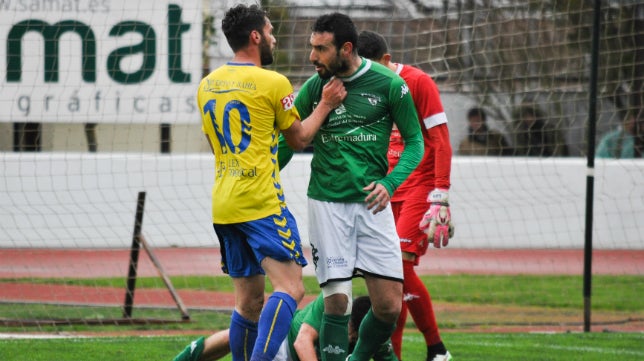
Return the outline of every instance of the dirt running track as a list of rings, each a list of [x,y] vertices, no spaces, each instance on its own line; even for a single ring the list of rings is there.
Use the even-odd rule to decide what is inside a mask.
[[[501,250],[447,249],[431,249],[423,258],[417,268],[419,274],[447,275],[452,274],[535,274],[583,275],[583,250]],[[121,249],[117,250],[25,249],[0,249],[0,278],[41,278],[66,277],[70,278],[127,277],[130,251]],[[124,290],[104,287],[85,287],[62,285],[45,285],[5,282],[0,289],[0,302],[38,302],[62,304],[86,304],[122,306],[124,299]],[[168,276],[187,275],[222,275],[219,265],[220,257],[218,248],[164,248],[153,251]],[[644,250],[598,250],[593,253],[592,274],[617,275],[644,275]],[[192,291],[180,290],[179,294],[187,308],[231,309],[234,300],[231,294],[202,291]],[[171,306],[176,305],[167,289],[136,289],[134,306]],[[142,250],[139,257],[138,275],[144,277],[160,275],[146,253]],[[639,319],[621,326],[613,325],[621,330],[644,331],[644,323]],[[314,275],[312,264],[304,268],[304,275]],[[312,260],[310,250],[306,249],[307,260]],[[302,304],[307,304],[311,297],[307,297]],[[556,326],[550,325],[549,330],[557,330]],[[436,311],[441,312],[441,305],[437,305]]]
[[[444,248],[429,250],[416,269],[419,274],[538,274],[583,275],[583,250],[573,249],[556,250],[546,249],[516,249],[494,250]],[[58,277],[89,278],[126,276],[129,262],[129,249],[14,249],[0,248],[0,278]],[[152,250],[168,275],[221,275],[219,248],[162,248]],[[592,274],[617,275],[644,275],[644,250],[595,250],[592,259]],[[141,251],[139,259],[138,272],[140,276],[154,276],[158,274],[146,253]],[[313,265],[309,264],[304,270],[304,275],[314,275]],[[304,249],[308,261],[312,260],[310,249]]]

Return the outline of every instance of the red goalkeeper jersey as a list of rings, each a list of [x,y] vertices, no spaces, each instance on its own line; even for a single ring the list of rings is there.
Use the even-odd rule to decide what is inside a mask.
[[[452,152],[447,125],[447,118],[444,112],[437,86],[431,77],[420,69],[408,65],[398,64],[396,72],[405,80],[409,87],[418,115],[424,141],[424,156],[419,165],[399,187],[395,192],[392,201],[400,201],[410,198],[426,198],[429,192],[435,188],[449,189],[450,185],[451,160]],[[397,164],[404,147],[404,143],[397,129],[393,129],[391,136],[388,153],[389,171]]]

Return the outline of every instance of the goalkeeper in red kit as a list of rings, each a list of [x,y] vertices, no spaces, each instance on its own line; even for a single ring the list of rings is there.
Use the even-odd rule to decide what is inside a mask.
[[[419,264],[419,258],[425,254],[429,243],[433,243],[434,247],[447,246],[449,239],[453,234],[448,200],[452,152],[446,118],[437,86],[429,75],[417,68],[392,62],[385,39],[379,34],[369,31],[363,31],[358,38],[358,55],[383,64],[402,77],[408,85],[417,111],[424,140],[424,156],[419,165],[397,189],[391,199],[391,203],[402,252],[404,276],[403,291],[403,303],[396,329],[391,337],[395,353],[401,361],[402,336],[408,309],[418,329],[424,336],[427,346],[427,361],[447,361],[453,359],[441,340],[429,292],[416,273],[413,267]],[[394,129],[391,135],[388,156],[390,170],[397,164],[404,145],[398,131]]]

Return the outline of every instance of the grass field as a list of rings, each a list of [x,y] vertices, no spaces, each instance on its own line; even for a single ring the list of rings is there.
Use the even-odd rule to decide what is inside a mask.
[[[597,276],[593,278],[592,321],[608,322],[606,326],[594,326],[592,334],[576,332],[583,318],[583,306],[581,276],[505,276],[455,275],[451,276],[422,276],[431,293],[444,341],[457,360],[640,360],[644,359],[644,332],[596,332],[611,329],[611,324],[631,320],[644,321],[644,276]],[[57,305],[0,303],[0,332],[25,335],[74,336],[70,338],[39,339],[0,339],[0,359],[20,361],[59,360],[170,360],[198,334],[206,335],[211,331],[228,327],[229,313],[211,310],[190,310],[191,322],[180,322],[178,309],[135,308],[133,316],[144,321],[121,326],[111,323],[110,319],[122,316],[120,307],[88,307]],[[205,289],[229,292],[233,289],[228,277],[177,277],[172,280],[177,289]],[[404,341],[403,358],[407,361],[423,360],[425,352],[422,338],[409,319]],[[564,332],[544,333],[499,333],[485,330],[508,325],[551,325]],[[60,318],[91,320],[102,325],[76,324],[50,324],[10,326],[7,321]],[[38,280],[44,283],[123,287],[124,279],[59,280]],[[137,288],[163,288],[160,279],[142,278],[137,281]],[[307,293],[313,295],[318,289],[314,277],[305,277]],[[354,295],[366,294],[363,281],[357,280],[354,284]],[[0,283],[21,281],[3,279]],[[154,322],[154,320],[169,320],[173,322]]]
[[[582,288],[583,284],[581,276],[555,275],[467,275],[461,274],[447,276],[425,275],[419,277],[426,284],[434,301],[459,303],[531,306],[572,309],[583,307]],[[644,292],[644,276],[623,275],[619,276],[607,275],[594,275],[592,283],[592,309],[618,311],[644,311],[644,301],[641,297]],[[196,289],[208,291],[232,292],[233,288],[230,278],[226,276],[175,276],[170,278],[176,289]],[[121,278],[78,279],[59,278],[51,279],[31,279],[25,280],[8,278],[0,279],[0,283],[5,282],[19,282],[89,286],[94,287],[125,287],[125,279]],[[157,277],[138,278],[136,284],[137,289],[146,288],[165,288],[163,281]],[[319,287],[314,276],[304,276],[305,292],[310,295],[317,295]],[[354,282],[354,295],[367,294],[362,278],[356,278]],[[272,289],[267,284],[267,293]]]
[[[602,333],[514,334],[445,333],[443,337],[444,341],[450,348],[456,361],[482,360],[525,361],[607,361],[611,360],[628,361],[638,361],[644,359],[644,335],[640,333]],[[107,361],[170,360],[195,337],[111,337],[89,338],[39,339],[13,339],[0,341],[0,349],[3,361],[64,361],[97,360]],[[424,343],[420,334],[410,333],[404,339],[403,359],[411,361],[424,360]],[[229,356],[223,360],[232,360]]]

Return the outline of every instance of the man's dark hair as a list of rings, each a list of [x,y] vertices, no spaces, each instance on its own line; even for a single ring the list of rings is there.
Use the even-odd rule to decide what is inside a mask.
[[[469,118],[478,116],[479,117],[480,117],[483,122],[485,122],[487,117],[485,112],[482,108],[474,107],[476,108],[471,108],[468,112],[467,117]]]
[[[374,60],[378,60],[382,58],[388,51],[388,46],[386,41],[384,37],[376,32],[365,30],[360,33],[358,37],[357,46],[357,50],[359,55],[366,58]]]
[[[242,4],[238,4],[227,11],[222,21],[222,29],[229,45],[234,52],[248,45],[249,35],[254,29],[263,35],[263,28],[266,24],[267,13],[256,4],[248,6]]]
[[[371,302],[369,296],[361,296],[354,299],[353,301],[350,319],[352,324],[356,331],[358,330],[363,319],[371,307]]]
[[[350,326],[354,332],[358,333],[362,321],[370,309],[371,307],[371,302],[369,296],[361,296],[354,299],[352,304],[352,308],[350,316]],[[355,347],[355,341],[351,341],[349,345],[349,353],[351,353]]]
[[[337,13],[326,14],[318,17],[313,25],[312,30],[315,33],[321,33],[326,32],[331,33],[335,36],[333,42],[337,51],[344,43],[349,42],[354,45],[353,52],[357,52],[357,48],[358,32],[352,20],[346,15],[335,12]]]

